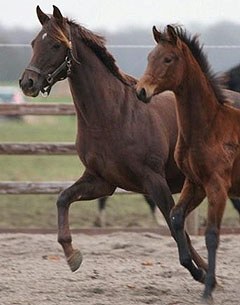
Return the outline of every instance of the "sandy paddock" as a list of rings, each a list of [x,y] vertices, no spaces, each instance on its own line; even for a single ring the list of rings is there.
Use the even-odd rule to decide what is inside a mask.
[[[84,260],[82,266],[76,273],[72,273],[66,263],[61,249],[56,240],[56,234],[0,234],[0,305],[72,305],[76,304],[91,305],[129,305],[133,304],[184,305],[192,304],[196,305],[201,304],[200,295],[203,289],[202,285],[195,282],[184,268],[178,264],[177,251],[174,241],[169,237],[150,233],[114,233],[110,234],[89,236],[85,234],[74,234],[73,239],[76,246],[82,249]],[[214,304],[235,305],[240,305],[240,235],[223,235],[221,239],[221,245],[218,252],[218,266],[217,271],[218,281],[221,286],[214,293]],[[193,237],[194,244],[201,254],[206,256],[204,237]]]

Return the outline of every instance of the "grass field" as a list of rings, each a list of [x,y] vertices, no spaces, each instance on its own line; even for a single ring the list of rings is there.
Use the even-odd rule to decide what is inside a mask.
[[[77,156],[0,156],[1,180],[28,181],[75,180],[79,178],[83,171],[83,167],[80,162]],[[55,204],[57,195],[0,195],[1,218],[0,223],[0,228],[56,228],[56,209]],[[10,120],[0,119],[0,142],[39,142],[44,141],[48,142],[75,141],[76,127],[75,117],[67,116],[54,117],[46,116],[37,117],[33,116],[22,120]],[[149,209],[141,195],[116,195],[111,197],[108,202],[107,215],[107,221],[110,226],[145,226],[149,227],[156,226],[149,212]],[[88,202],[74,203],[71,208],[70,217],[72,228],[92,226],[97,212],[96,201],[92,202]],[[228,203],[223,223],[231,225],[238,225],[238,215],[233,209],[231,204]],[[200,215],[202,222],[206,213],[206,204],[202,204],[200,208]],[[52,102],[57,99],[47,99],[47,102]],[[65,98],[59,101],[66,101]],[[42,102],[41,97],[38,101]]]

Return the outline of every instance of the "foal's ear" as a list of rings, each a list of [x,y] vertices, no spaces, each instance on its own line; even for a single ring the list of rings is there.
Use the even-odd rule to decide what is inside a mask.
[[[40,9],[39,4],[36,8],[37,15],[39,20],[42,25],[45,24],[49,19],[50,21],[50,17],[46,14]]]
[[[153,26],[152,30],[154,38],[157,43],[159,43],[161,39],[161,33],[157,30],[156,26]]]
[[[174,44],[177,45],[178,36],[177,35],[175,30],[173,26],[169,25],[167,25],[167,32],[169,37]]]
[[[61,13],[59,9],[54,4],[53,6],[53,16],[56,20],[60,26],[63,25],[64,21],[64,18]]]

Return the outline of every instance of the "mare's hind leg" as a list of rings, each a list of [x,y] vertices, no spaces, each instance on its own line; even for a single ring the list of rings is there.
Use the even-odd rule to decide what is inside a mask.
[[[230,199],[232,203],[234,208],[235,208],[239,215],[239,222],[240,220],[240,199],[236,198],[230,198]]]
[[[156,204],[149,196],[145,195],[144,196],[144,197],[149,206],[150,210],[152,214],[152,216],[154,220],[158,226],[166,225],[166,222],[165,222],[161,213],[157,207]]]
[[[110,185],[102,179],[91,175],[85,171],[85,172],[81,178],[71,186],[62,192],[59,197],[57,201],[58,215],[58,241],[62,246],[68,263],[72,271],[76,270],[80,267],[82,260],[81,254],[79,250],[74,250],[72,246],[72,240],[70,231],[69,226],[69,208],[71,203],[75,201],[96,199],[97,198],[110,195],[114,192],[115,188],[114,186]]]
[[[174,230],[179,254],[179,258],[181,265],[188,269],[195,280],[202,282],[204,282],[205,274],[202,269],[207,270],[207,266],[196,252],[189,242],[189,237],[184,230],[184,225],[186,216],[196,207],[201,203],[205,196],[205,193],[203,189],[193,184],[187,179],[186,179],[182,190],[180,198],[176,206],[172,209],[171,214],[171,221],[173,229]],[[192,259],[195,255],[195,262],[198,268],[193,264]],[[201,265],[204,263],[206,265]]]
[[[171,210],[174,206],[174,202],[173,198],[166,181],[164,178],[157,178],[154,182],[150,182],[150,178],[147,186],[148,193],[151,198],[155,201],[162,213],[168,225],[172,235],[174,239],[178,242],[176,233],[173,229],[172,224],[170,218],[170,214]],[[190,237],[183,231],[184,240],[186,243],[188,258],[188,263],[186,267],[190,272],[195,280],[202,282],[204,281],[204,271],[202,271],[207,269],[207,265],[195,250],[191,244]],[[192,259],[196,263],[197,267],[193,264]],[[202,196],[200,201],[201,203]]]
[[[94,222],[94,225],[97,227],[105,227],[106,225],[106,215],[105,211],[106,207],[106,204],[108,197],[101,197],[103,198],[99,198],[97,203],[98,205],[98,214]]]

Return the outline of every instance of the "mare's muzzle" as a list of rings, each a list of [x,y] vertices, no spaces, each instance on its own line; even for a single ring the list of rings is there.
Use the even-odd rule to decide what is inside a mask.
[[[62,63],[51,73],[45,74],[38,68],[33,65],[29,65],[25,70],[20,80],[19,79],[19,84],[25,95],[34,97],[38,95],[40,91],[44,94],[49,95],[50,92],[53,85],[58,81],[66,79],[70,75],[71,71],[71,52],[69,48],[67,54],[67,55]]]

